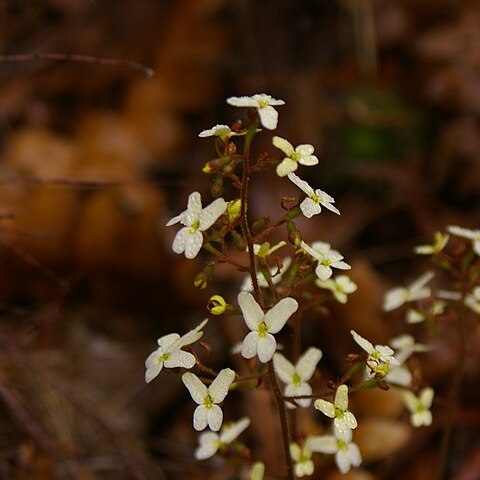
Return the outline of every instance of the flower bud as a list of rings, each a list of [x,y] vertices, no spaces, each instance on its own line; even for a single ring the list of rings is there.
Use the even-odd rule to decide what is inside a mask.
[[[253,235],[257,235],[267,228],[268,226],[268,220],[265,218],[261,218],[256,221],[252,224],[251,229]]]
[[[211,265],[207,265],[195,278],[194,281],[194,286],[203,290],[204,289],[211,283],[212,279],[213,268]]]
[[[211,187],[211,193],[214,198],[217,198],[221,196],[223,192],[223,178],[221,177],[217,177],[213,182],[212,186]]]
[[[246,250],[247,246],[246,242],[242,235],[237,232],[238,231],[233,230],[232,229],[231,234],[235,247],[238,251],[243,252]]]
[[[241,200],[242,199],[238,198],[235,200],[233,200],[228,203],[227,210],[227,214],[230,222],[232,223],[240,216],[241,210]]]
[[[224,298],[217,294],[211,297],[207,305],[207,308],[211,314],[216,315],[222,315],[226,310],[228,306],[228,305]]]

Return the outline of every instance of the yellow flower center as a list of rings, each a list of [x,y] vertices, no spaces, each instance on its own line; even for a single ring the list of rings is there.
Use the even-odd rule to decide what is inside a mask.
[[[265,322],[261,322],[258,326],[258,335],[261,337],[265,337],[268,333],[268,327]]]
[[[214,402],[210,396],[211,395],[207,395],[204,399],[203,403],[204,405],[207,409],[211,409],[214,405]]]
[[[193,234],[198,230],[199,226],[199,221],[197,220],[195,220],[189,228],[189,233]]]
[[[300,376],[295,372],[292,378],[292,384],[297,387],[302,383],[302,380]]]

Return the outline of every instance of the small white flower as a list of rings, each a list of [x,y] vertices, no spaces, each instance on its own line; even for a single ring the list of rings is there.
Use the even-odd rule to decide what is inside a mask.
[[[339,275],[334,278],[323,281],[318,279],[317,279],[315,283],[320,288],[327,289],[331,291],[335,298],[338,302],[343,304],[347,302],[347,295],[356,291],[358,286],[346,275]]]
[[[367,352],[368,356],[366,363],[369,370],[366,374],[378,374],[385,376],[389,373],[391,365],[399,365],[398,361],[394,356],[394,351],[389,346],[381,345],[376,345],[375,347],[367,340],[351,329],[351,333],[355,341],[361,348]]]
[[[198,405],[194,411],[193,424],[195,430],[200,431],[205,429],[208,425],[211,430],[215,432],[219,430],[222,424],[223,418],[223,413],[219,405],[227,395],[229,388],[235,377],[235,372],[231,369],[227,368],[220,371],[216,378],[212,382],[208,388],[197,376],[190,372],[183,373],[182,381],[189,391],[193,399]]]
[[[195,452],[195,457],[198,461],[212,457],[221,448],[232,443],[250,424],[250,418],[244,417],[238,421],[229,423],[223,426],[220,433],[212,432],[206,432],[201,434],[199,438],[199,446]]]
[[[282,151],[286,156],[277,167],[276,170],[278,176],[283,177],[297,169],[299,164],[307,166],[312,166],[318,164],[318,159],[314,154],[314,147],[309,144],[303,144],[294,148],[292,144],[285,139],[274,135],[272,142],[274,146]]]
[[[309,476],[313,474],[314,470],[314,464],[312,460],[312,451],[308,447],[307,443],[306,441],[302,449],[297,443],[292,442],[290,445],[290,453],[291,457],[294,462],[294,472],[296,477],[300,477]]]
[[[405,392],[403,398],[405,406],[407,407],[411,414],[410,419],[411,423],[415,428],[423,425],[428,426],[432,424],[432,415],[430,411],[434,395],[433,389],[429,387],[422,389],[417,398],[412,392]]]
[[[228,205],[223,198],[218,198],[209,205],[202,209],[201,195],[198,192],[194,192],[189,196],[187,209],[179,215],[171,219],[165,226],[170,226],[179,223],[185,226],[176,233],[172,247],[174,252],[178,254],[185,253],[185,257],[189,259],[195,258],[203,244],[203,237],[202,233],[212,226],[215,222],[226,210]]]
[[[446,302],[440,300],[436,300],[429,306],[427,310],[423,310],[410,308],[407,312],[406,319],[407,323],[413,324],[422,322],[428,319],[432,319],[434,317],[443,313],[446,306]]]
[[[338,209],[332,204],[335,202],[334,198],[325,192],[319,189],[314,190],[307,182],[301,179],[295,173],[289,173],[288,176],[289,180],[302,190],[307,196],[300,204],[300,209],[305,217],[309,218],[321,212],[321,206],[323,206],[329,210],[339,215],[341,214]]]
[[[283,100],[277,100],[266,94],[256,94],[250,97],[246,96],[238,97],[231,97],[227,99],[227,103],[233,106],[240,107],[249,107],[257,109],[261,124],[266,128],[273,131],[277,126],[278,120],[278,112],[272,107],[286,104]]]
[[[449,233],[456,236],[470,240],[471,240],[473,249],[476,254],[480,256],[480,229],[474,230],[464,228],[457,226],[448,226],[447,229]]]
[[[328,417],[334,419],[334,430],[339,433],[342,433],[346,430],[357,428],[357,421],[355,417],[348,409],[348,387],[345,385],[340,385],[337,389],[335,396],[334,403],[321,399],[315,400],[314,407],[322,412]]]
[[[232,131],[230,127],[222,124],[218,124],[211,128],[212,129],[207,129],[200,132],[199,137],[204,138],[214,136],[218,136],[224,141],[232,136],[239,135],[238,133]]]
[[[311,246],[301,240],[300,245],[301,249],[303,250],[318,262],[315,271],[318,278],[323,281],[329,279],[332,275],[332,268],[335,268],[343,270],[348,270],[352,267],[345,262],[344,263],[343,257],[338,251],[331,249],[329,244],[324,242],[314,242]]]
[[[449,235],[437,231],[434,235],[434,243],[431,245],[419,245],[414,248],[414,253],[422,255],[434,255],[440,252],[444,249],[447,244],[449,240]]]
[[[282,279],[284,274],[290,266],[291,262],[291,257],[287,257],[282,260],[282,266],[279,270],[276,266],[270,269],[270,277],[272,285],[277,285]],[[243,282],[240,289],[242,291],[246,291],[253,292],[253,285],[251,276],[247,276]],[[263,288],[268,288],[269,284],[263,272],[257,272],[257,281],[259,286]]]
[[[429,297],[431,293],[430,288],[425,286],[434,276],[434,272],[428,271],[412,283],[407,287],[398,287],[388,291],[385,296],[383,307],[384,311],[391,311],[403,305],[404,303],[423,299]]]
[[[248,359],[258,356],[260,362],[265,363],[271,360],[276,350],[276,341],[273,335],[279,332],[283,327],[289,318],[298,308],[298,303],[295,299],[288,297],[282,299],[268,311],[264,313],[250,292],[242,291],[238,296],[238,302],[243,314],[246,325],[251,330],[244,339],[242,347],[242,356]]]
[[[286,385],[284,392],[284,396],[304,396],[312,394],[312,389],[308,382],[314,374],[316,366],[322,357],[322,353],[319,349],[311,347],[300,357],[295,366],[280,353],[274,353],[273,362],[275,371],[278,376]],[[308,407],[312,403],[310,398],[295,400],[295,403],[304,408]],[[293,403],[287,402],[287,408],[293,408],[297,406]]]
[[[253,246],[254,254],[259,257],[264,258],[265,258],[273,254],[273,253],[288,244],[284,241],[281,241],[276,244],[272,246],[271,247],[269,242],[265,242],[261,244],[254,244]]]
[[[355,443],[351,442],[352,438],[352,431],[348,429],[341,433],[336,430],[335,435],[330,435],[311,437],[309,438],[308,445],[311,451],[329,454],[335,454],[335,461],[340,472],[343,474],[347,473],[352,467],[358,467],[362,463],[362,459],[359,448]]]
[[[194,355],[181,349],[184,346],[192,344],[201,338],[203,334],[202,329],[206,324],[208,320],[206,319],[194,329],[191,330],[181,337],[176,333],[169,334],[158,339],[159,348],[149,355],[145,362],[146,369],[145,378],[146,383],[151,382],[161,371],[163,367],[168,368],[174,368],[181,367],[189,369],[195,365],[196,361]]]
[[[466,298],[465,299],[465,305],[466,305],[474,312],[479,315],[480,315],[480,286],[478,286],[473,289],[471,293],[467,294]]]
[[[413,353],[418,352],[426,352],[431,349],[428,345],[416,343],[414,337],[408,334],[402,334],[391,339],[390,344],[396,351],[395,353],[395,357],[399,363],[399,364],[403,364]]]

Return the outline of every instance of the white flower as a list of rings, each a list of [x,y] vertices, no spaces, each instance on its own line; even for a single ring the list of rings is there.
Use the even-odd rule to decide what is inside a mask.
[[[423,425],[428,426],[432,424],[432,415],[430,411],[434,395],[433,389],[429,387],[422,389],[417,398],[412,392],[405,392],[403,398],[405,406],[407,407],[411,414],[410,419],[411,423],[415,428]]]
[[[422,310],[410,308],[407,312],[406,319],[407,323],[413,324],[415,323],[419,323],[432,318],[443,313],[446,306],[446,302],[440,300],[436,300],[431,304],[427,310]]]
[[[163,367],[168,368],[172,368],[181,367],[189,369],[195,365],[196,361],[194,355],[180,349],[184,346],[192,344],[202,337],[203,333],[201,330],[206,324],[208,320],[206,318],[202,323],[195,328],[191,330],[181,337],[176,333],[169,334],[158,339],[159,348],[149,355],[145,362],[146,369],[145,378],[146,383],[151,382],[161,371]]]
[[[276,350],[276,341],[273,335],[279,332],[283,327],[289,318],[298,308],[298,304],[296,300],[290,297],[286,297],[281,300],[268,311],[264,313],[250,292],[243,291],[238,294],[238,302],[243,314],[245,322],[250,330],[251,330],[244,339],[241,352],[243,357],[249,359],[257,355],[261,363],[265,363],[271,360]]]
[[[318,287],[330,290],[333,294],[335,298],[338,302],[343,304],[347,302],[347,295],[356,291],[358,286],[346,275],[339,275],[334,278],[323,281],[318,279],[315,282]]]
[[[477,314],[480,315],[480,286],[478,286],[473,289],[471,293],[467,294],[467,295],[465,299],[465,305],[466,305],[473,311]]]
[[[399,365],[398,361],[394,356],[394,351],[389,346],[381,345],[376,345],[375,347],[367,340],[351,329],[351,333],[355,341],[361,348],[367,352],[368,356],[366,363],[370,374],[378,374],[385,376],[389,373],[391,365]]]
[[[278,269],[277,266],[270,268],[270,280],[273,285],[277,285],[281,281],[284,274],[288,269],[291,263],[291,257],[287,257],[282,260],[282,265],[280,269]],[[240,289],[242,291],[253,291],[253,285],[251,276],[247,276],[243,282]],[[263,272],[257,272],[257,281],[259,286],[263,288],[268,288],[269,284]]]
[[[194,411],[193,424],[194,428],[198,431],[204,430],[207,426],[214,432],[219,430],[222,424],[223,418],[223,413],[219,405],[227,395],[229,388],[235,377],[235,372],[231,369],[227,368],[220,371],[216,378],[212,382],[208,388],[197,376],[190,372],[183,373],[182,380],[189,391],[193,399],[198,405]]]
[[[449,240],[449,235],[437,231],[434,235],[434,243],[431,245],[419,245],[414,248],[414,253],[422,255],[432,255],[436,254],[440,252],[444,249],[447,244]]]
[[[334,430],[339,433],[342,433],[346,430],[357,428],[357,421],[355,417],[348,409],[348,387],[345,385],[340,385],[337,389],[335,396],[334,403],[321,399],[315,400],[314,407],[319,410],[328,417],[334,419]]]
[[[276,170],[278,176],[283,177],[297,169],[299,164],[307,166],[312,166],[318,164],[318,158],[313,154],[314,150],[313,146],[309,144],[303,144],[294,148],[292,144],[285,139],[277,136],[274,136],[272,140],[273,145],[282,151],[286,156],[277,167]]]
[[[253,246],[254,254],[259,257],[264,258],[265,258],[273,254],[273,253],[287,244],[285,241],[281,241],[276,244],[272,246],[271,247],[269,242],[265,242],[261,244],[254,244]]]
[[[203,237],[202,233],[212,226],[215,222],[226,210],[228,205],[223,198],[219,198],[214,201],[208,206],[202,209],[201,196],[199,192],[194,192],[189,196],[187,209],[179,215],[171,219],[165,226],[169,226],[180,223],[186,226],[178,231],[174,239],[172,247],[174,252],[178,254],[185,253],[186,258],[191,259],[195,258],[203,244]]]
[[[434,276],[434,272],[428,271],[407,287],[398,287],[388,291],[385,296],[383,307],[384,311],[391,311],[403,305],[404,303],[422,299],[429,297],[431,293],[430,288],[425,286]]]
[[[218,124],[211,128],[212,129],[207,129],[200,132],[199,137],[206,138],[204,137],[218,136],[224,141],[234,135],[240,135],[237,133],[232,131],[230,127],[222,124]]]
[[[273,361],[275,372],[282,381],[287,384],[283,394],[286,396],[304,396],[312,394],[312,389],[308,382],[314,374],[316,366],[322,357],[322,353],[319,349],[311,347],[300,357],[295,366],[280,353],[274,353]],[[308,407],[311,403],[311,399],[298,399],[294,402],[301,407]],[[295,408],[295,404],[288,402],[287,405],[288,408]]]
[[[329,454],[335,454],[335,461],[340,472],[344,474],[348,472],[352,466],[356,467],[360,466],[362,460],[359,448],[355,443],[351,442],[352,438],[352,431],[348,429],[341,433],[336,430],[335,435],[330,435],[310,437],[308,443],[309,448],[313,451]]]
[[[424,344],[420,344],[416,343],[414,337],[408,334],[402,334],[391,339],[390,344],[396,351],[395,353],[395,357],[399,363],[399,364],[403,364],[413,353],[418,352],[425,352],[430,350],[429,346]]]
[[[314,464],[312,460],[312,451],[308,448],[307,441],[302,448],[296,443],[292,442],[290,445],[290,453],[291,457],[294,462],[294,472],[296,477],[309,476],[313,474],[314,470]]]
[[[320,280],[324,281],[328,279],[332,276],[332,268],[335,268],[343,270],[347,270],[352,267],[343,261],[343,256],[338,251],[331,249],[329,244],[324,242],[314,242],[311,246],[301,240],[300,246],[305,252],[311,256],[318,262],[315,271],[316,274]]]
[[[329,210],[339,215],[341,214],[338,209],[332,204],[335,202],[334,198],[325,192],[319,189],[314,190],[307,182],[301,179],[295,173],[289,173],[288,176],[289,180],[291,181],[304,192],[308,196],[300,203],[300,209],[305,217],[309,218],[321,212],[321,206],[323,206]]]
[[[475,253],[480,256],[480,230],[473,230],[464,228],[457,226],[448,226],[447,228],[448,232],[459,237],[467,239],[472,241],[472,247]]]
[[[286,104],[283,100],[277,100],[266,94],[256,94],[250,97],[246,96],[238,97],[231,97],[227,99],[227,103],[233,106],[240,107],[249,107],[257,109],[261,124],[266,128],[273,131],[277,126],[278,120],[278,112],[272,107]]]
[[[195,457],[198,461],[212,457],[221,448],[232,443],[250,424],[250,418],[244,417],[238,421],[229,423],[223,426],[220,433],[212,432],[206,432],[201,434],[199,438],[199,446],[195,452]]]

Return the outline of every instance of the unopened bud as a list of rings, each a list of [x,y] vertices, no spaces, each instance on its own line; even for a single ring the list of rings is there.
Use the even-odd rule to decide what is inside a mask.
[[[246,250],[247,246],[246,242],[243,236],[236,231],[232,229],[231,234],[235,247],[238,251],[243,252]]]
[[[211,314],[215,315],[219,315],[224,314],[228,306],[227,302],[225,300],[222,296],[218,295],[213,295],[210,299],[207,305],[207,308]]]
[[[213,182],[212,186],[211,187],[211,193],[214,198],[217,198],[221,196],[223,192],[223,178],[221,177],[217,177]]]
[[[241,200],[242,199],[238,198],[235,200],[233,200],[228,203],[227,210],[228,217],[230,222],[232,223],[240,216],[241,210]]]
[[[211,265],[207,265],[204,269],[203,271],[198,274],[197,275],[194,280],[194,286],[197,288],[204,289],[211,283],[212,279],[213,268]]]
[[[265,218],[261,218],[256,221],[252,224],[251,229],[253,235],[257,235],[267,228],[268,226],[268,220]]]

